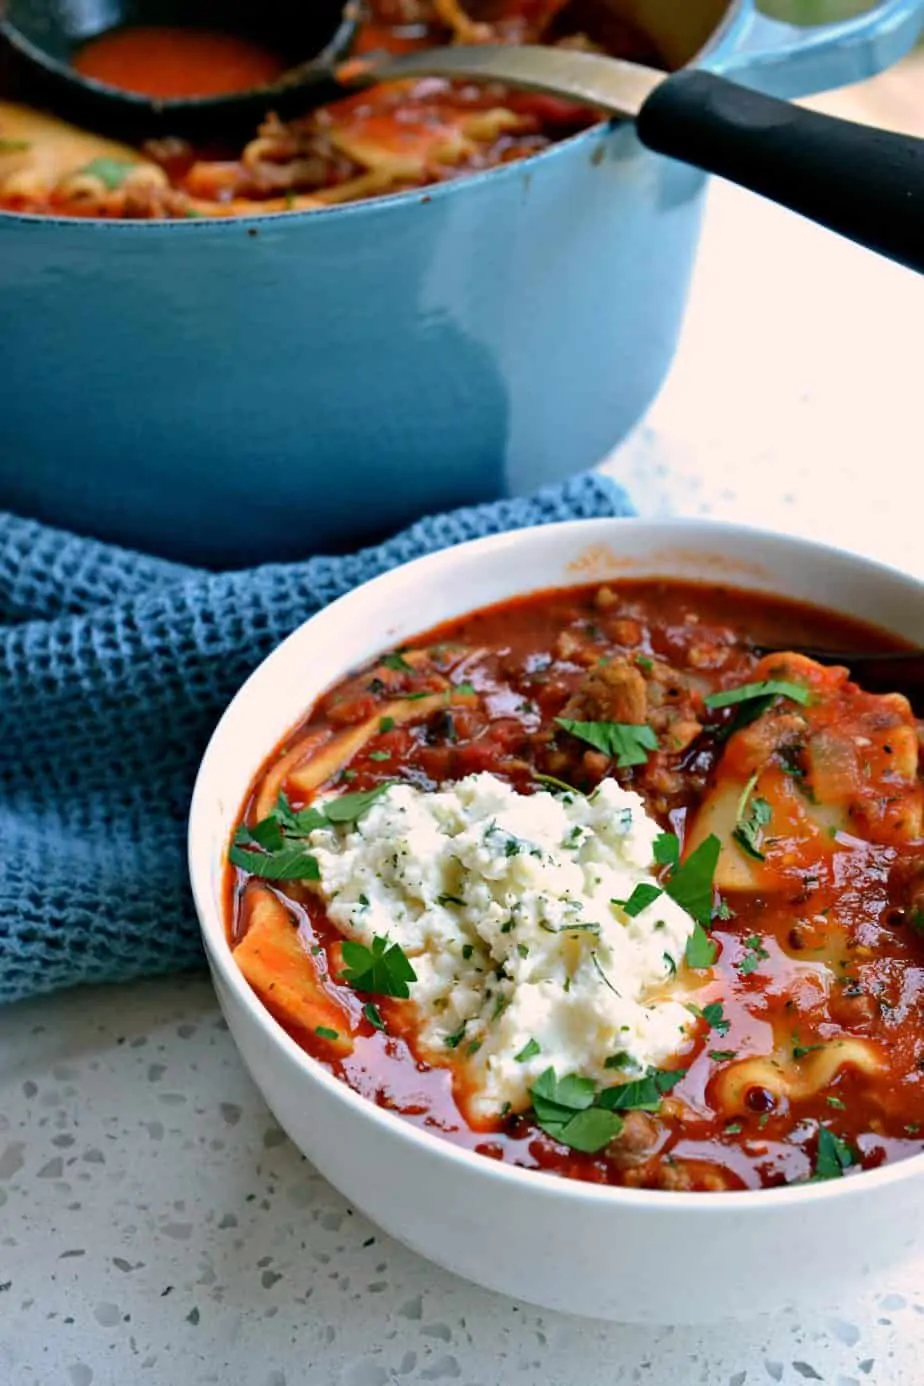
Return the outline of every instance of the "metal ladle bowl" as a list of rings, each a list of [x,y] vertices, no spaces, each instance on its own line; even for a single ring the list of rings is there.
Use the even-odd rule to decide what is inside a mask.
[[[134,141],[162,134],[204,138],[251,129],[272,109],[284,117],[338,94],[330,70],[349,53],[360,19],[360,0],[312,0],[307,5],[281,0],[0,0],[0,39],[5,41],[16,81],[18,75],[31,101],[45,102],[60,115],[99,132]],[[84,44],[112,30],[136,26],[179,27],[214,31],[248,39],[280,57],[287,68],[276,81],[240,92],[212,96],[156,99],[84,76],[72,66],[73,56]]]

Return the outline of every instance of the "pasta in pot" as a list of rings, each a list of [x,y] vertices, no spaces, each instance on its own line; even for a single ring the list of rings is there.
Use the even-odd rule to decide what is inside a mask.
[[[0,100],[0,209],[109,218],[181,218],[314,209],[434,184],[526,157],[596,122],[596,112],[548,97],[433,78],[381,85],[284,123],[271,112],[244,149],[200,150],[175,138],[151,141],[141,152],[112,143]],[[421,0],[395,7],[387,0],[374,0],[356,43],[357,52],[425,48],[449,42],[544,42],[589,45],[589,40],[568,24],[566,4],[505,0],[470,16],[457,0]],[[660,66],[658,54],[635,29],[607,15],[605,48]]]
[[[735,1190],[840,1176],[924,1149],[924,783],[921,772],[922,727],[903,696],[866,693],[848,674],[793,654],[755,656],[750,641],[887,646],[886,637],[829,614],[762,596],[674,583],[629,583],[546,593],[476,612],[393,651],[332,687],[256,779],[228,857],[228,931],[240,969],[277,1020],[339,1079],[391,1110],[487,1156],[584,1180],[668,1190]]]

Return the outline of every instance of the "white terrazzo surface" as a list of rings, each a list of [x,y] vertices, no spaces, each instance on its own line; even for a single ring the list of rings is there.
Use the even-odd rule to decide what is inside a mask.
[[[546,1314],[468,1286],[394,1244],[349,1207],[291,1148],[243,1072],[204,978],[64,995],[0,1011],[0,1386],[393,1386],[432,1382],[476,1386],[700,1386],[922,1386],[924,1257],[856,1298],[821,1312],[711,1330],[626,1328]],[[924,452],[917,431],[924,330],[924,283],[721,184],[714,189],[687,329],[672,378],[646,423],[610,463],[646,511],[717,515],[814,534],[924,572],[922,520]]]

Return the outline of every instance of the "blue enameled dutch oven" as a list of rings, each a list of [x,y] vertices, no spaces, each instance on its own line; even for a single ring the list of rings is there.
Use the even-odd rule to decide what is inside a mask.
[[[705,180],[701,173],[643,150],[627,121],[595,127],[521,163],[429,189],[340,208],[237,220],[113,223],[0,214],[0,506],[149,551],[209,565],[239,565],[342,547],[382,533],[421,513],[528,489],[598,462],[642,415],[663,381],[674,351],[695,251]],[[673,67],[693,63],[777,95],[795,96],[861,79],[899,59],[921,31],[924,0],[884,0],[862,15],[818,29],[798,29],[763,17],[750,0],[625,0],[618,9],[652,38]]]

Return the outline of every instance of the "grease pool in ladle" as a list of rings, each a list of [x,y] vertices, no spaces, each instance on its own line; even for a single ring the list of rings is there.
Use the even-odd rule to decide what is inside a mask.
[[[111,30],[89,41],[76,52],[71,65],[82,75],[127,91],[163,100],[214,96],[261,86],[278,79],[287,65],[278,55],[256,43],[230,33],[182,27],[134,26]]]

